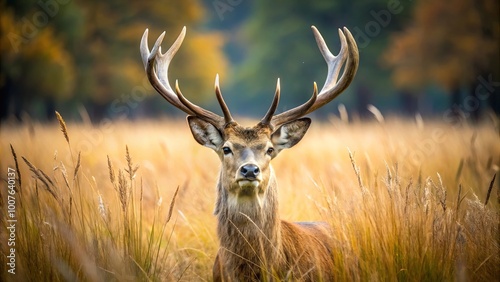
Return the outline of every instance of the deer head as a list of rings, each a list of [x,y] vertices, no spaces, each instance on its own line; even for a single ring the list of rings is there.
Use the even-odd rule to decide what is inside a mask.
[[[215,213],[218,218],[218,237],[221,245],[213,267],[213,281],[262,281],[270,273],[279,273],[280,278],[301,277],[306,280],[317,281],[331,276],[332,257],[329,253],[328,235],[322,223],[289,223],[279,219],[276,181],[270,162],[284,149],[292,147],[300,141],[310,126],[311,119],[303,117],[328,103],[345,90],[352,81],[359,65],[359,56],[356,44],[350,32],[345,28],[339,31],[341,46],[339,54],[335,56],[330,52],[318,30],[313,25],[312,29],[319,48],[328,66],[328,73],[325,84],[319,94],[315,82],[311,98],[303,104],[280,114],[275,115],[280,96],[280,84],[278,80],[273,101],[265,116],[253,127],[245,127],[240,125],[233,119],[220,91],[218,75],[215,80],[215,94],[222,110],[223,117],[194,104],[183,96],[176,80],[174,91],[168,80],[168,68],[173,57],[178,50],[185,36],[185,27],[167,53],[162,53],[160,47],[165,33],[162,33],[150,51],[148,47],[148,29],[143,35],[140,48],[142,58],[150,83],[168,102],[188,114],[188,123],[194,138],[199,143],[214,150],[218,155],[222,164],[218,186],[218,193]],[[341,69],[345,65],[342,76],[338,79]]]
[[[153,87],[171,104],[188,114],[188,123],[194,138],[199,143],[214,150],[218,155],[222,163],[220,179],[220,185],[225,188],[230,195],[242,200],[248,197],[252,198],[264,194],[272,178],[272,169],[269,162],[284,149],[292,147],[300,141],[310,126],[311,120],[303,117],[328,103],[345,90],[352,81],[358,67],[359,57],[356,43],[348,29],[339,30],[341,45],[340,53],[335,57],[330,51],[318,30],[312,25],[313,32],[319,48],[328,66],[328,74],[324,85],[319,94],[315,82],[312,96],[308,101],[297,107],[276,115],[275,113],[280,97],[280,84],[278,80],[273,101],[266,115],[254,127],[242,127],[233,119],[220,91],[218,74],[215,80],[215,94],[223,113],[221,116],[197,106],[184,97],[176,80],[174,91],[170,85],[168,78],[168,69],[172,59],[182,44],[186,31],[185,26],[175,42],[165,54],[161,52],[161,46],[165,31],[159,37],[150,52],[148,46],[148,30],[145,31],[141,41],[141,55],[148,78]],[[339,74],[344,63],[347,63],[341,78],[337,81]]]

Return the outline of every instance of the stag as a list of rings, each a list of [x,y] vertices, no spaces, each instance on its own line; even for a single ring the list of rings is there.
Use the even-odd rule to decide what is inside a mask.
[[[193,104],[182,94],[177,80],[173,91],[168,79],[168,69],[172,59],[182,44],[186,31],[185,26],[176,40],[165,54],[160,51],[165,32],[160,35],[150,52],[148,45],[148,29],[144,32],[140,48],[142,58],[148,79],[157,92],[171,104],[187,114],[187,121],[194,138],[198,143],[214,150],[220,158],[221,164],[217,186],[217,196],[214,214],[218,219],[217,232],[220,245],[213,268],[213,281],[241,281],[284,280],[325,281],[333,280],[333,269],[332,246],[328,224],[321,222],[303,222],[295,223],[281,220],[278,211],[278,188],[276,178],[270,163],[283,149],[290,148],[297,144],[303,137],[310,125],[311,119],[304,116],[327,104],[345,90],[353,80],[359,64],[359,55],[356,43],[348,29],[339,30],[341,48],[337,57],[331,53],[319,31],[312,25],[313,33],[319,48],[328,66],[328,74],[324,85],[319,94],[315,82],[312,96],[307,102],[290,110],[275,115],[280,96],[280,84],[278,80],[272,104],[263,118],[254,127],[243,127],[234,120],[222,96],[217,75],[215,81],[215,93],[223,114],[219,115]],[[338,78],[344,64],[343,75]]]

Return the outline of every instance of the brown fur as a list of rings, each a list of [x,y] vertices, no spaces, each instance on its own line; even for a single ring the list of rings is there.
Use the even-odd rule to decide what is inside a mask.
[[[217,232],[220,243],[220,248],[213,267],[213,281],[274,281],[278,280],[309,281],[332,281],[333,262],[328,227],[325,223],[315,222],[293,223],[281,220],[279,214],[277,187],[276,179],[270,162],[282,149],[291,147],[301,140],[311,120],[303,119],[292,122],[273,132],[271,127],[259,124],[252,128],[243,128],[235,123],[228,125],[222,133],[201,120],[190,118],[190,125],[196,140],[206,146],[213,148],[218,154],[222,163],[217,189],[217,198],[215,211],[218,221]],[[254,164],[260,168],[258,186],[243,186],[239,183],[241,167],[246,164]],[[230,154],[224,152],[223,147],[232,149]],[[267,152],[270,146],[275,150],[271,153]]]

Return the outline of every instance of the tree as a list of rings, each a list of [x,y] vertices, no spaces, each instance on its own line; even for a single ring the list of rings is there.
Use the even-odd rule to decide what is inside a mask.
[[[150,28],[150,46],[163,30],[167,31],[163,45],[165,51],[177,36],[184,24],[188,27],[188,35],[171,68],[171,79],[179,78],[181,87],[188,97],[196,102],[212,99],[213,95],[212,89],[216,71],[224,75],[227,67],[222,49],[225,39],[219,32],[203,32],[199,27],[203,22],[205,12],[200,0],[174,1],[167,3],[160,1],[137,1],[125,3],[121,0],[99,1],[57,1],[51,0],[5,1],[1,3],[0,17],[2,21],[0,43],[2,57],[0,87],[3,93],[1,119],[14,112],[18,115],[22,109],[36,116],[40,116],[33,108],[39,108],[52,113],[55,105],[67,117],[78,116],[77,106],[84,104],[95,122],[103,118],[130,117],[137,113],[148,114],[156,108],[172,109],[164,104],[149,102],[161,99],[148,84],[139,52],[139,43],[145,29]]]
[[[241,32],[236,37],[245,53],[243,60],[235,65],[233,77],[228,79],[232,84],[229,88],[234,94],[236,102],[245,114],[256,116],[264,114],[265,109],[261,104],[269,104],[273,94],[277,77],[281,77],[282,95],[281,110],[293,107],[307,100],[311,94],[313,80],[321,87],[326,75],[326,65],[316,46],[310,27],[314,24],[320,30],[332,52],[336,54],[340,48],[337,29],[345,26],[349,28],[358,43],[360,54],[360,67],[352,86],[338,100],[355,106],[357,112],[366,111],[366,106],[373,99],[378,99],[392,92],[388,72],[381,69],[379,58],[384,49],[389,32],[399,28],[411,6],[395,1],[332,1],[328,0],[316,1],[255,1]],[[332,112],[337,103],[331,103],[321,110],[319,114]],[[233,100],[228,96],[229,103]]]
[[[152,104],[146,101],[152,99],[156,101],[161,99],[146,81],[146,76],[138,50],[139,42],[145,29],[149,28],[149,42],[150,48],[162,31],[167,31],[163,44],[163,51],[167,50],[180,32],[183,25],[188,26],[188,33],[182,47],[173,62],[171,68],[171,79],[179,79],[182,90],[191,99],[199,103],[213,97],[213,93],[205,89],[212,89],[216,70],[224,74],[225,70],[225,61],[222,51],[224,40],[221,34],[200,32],[196,27],[202,20],[204,16],[203,6],[197,0],[181,1],[173,1],[167,5],[163,2],[137,1],[123,5],[123,1],[115,0],[113,1],[88,1],[81,5],[87,17],[84,45],[80,46],[85,55],[80,63],[88,75],[82,86],[88,88],[83,93],[88,93],[88,107],[98,119],[105,117],[128,116],[140,110],[147,111],[143,106]]]
[[[5,2],[0,2],[1,11],[0,40],[1,67],[0,78],[0,88],[2,92],[2,100],[0,114],[0,119],[6,118],[9,114],[13,114],[19,118],[22,111],[30,109],[37,104],[32,101],[43,101],[47,106],[46,111],[41,110],[41,115],[49,117],[53,115],[54,101],[71,97],[75,78],[73,59],[62,41],[58,39],[57,32],[53,25],[44,24],[45,18],[48,22],[48,15],[39,11],[38,17],[33,12],[20,18],[16,17],[15,10],[7,6]],[[22,10],[24,6],[18,8]]]
[[[499,2],[495,0],[457,0],[450,2],[419,0],[416,5],[411,24],[403,31],[394,35],[384,57],[386,62],[392,69],[392,79],[397,87],[406,91],[418,91],[427,85],[435,83],[451,94],[452,108],[454,115],[480,115],[480,103],[485,94],[476,91],[478,84],[493,76],[498,77],[499,71],[499,45],[500,41]],[[490,106],[498,112],[498,100],[492,91],[487,100]],[[461,98],[461,88],[469,88],[469,94],[465,99]],[[485,91],[490,91],[495,87],[491,86]]]

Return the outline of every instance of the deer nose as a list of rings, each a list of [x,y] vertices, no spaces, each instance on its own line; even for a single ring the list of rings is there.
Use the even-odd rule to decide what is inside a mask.
[[[248,178],[250,179],[255,178],[259,175],[260,171],[259,167],[253,164],[246,164],[241,167],[240,171],[243,177]]]

